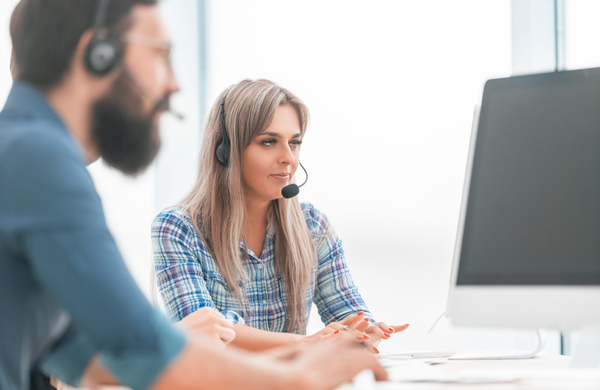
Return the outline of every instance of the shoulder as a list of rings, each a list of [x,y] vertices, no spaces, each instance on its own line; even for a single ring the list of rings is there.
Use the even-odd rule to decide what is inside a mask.
[[[46,121],[30,120],[23,123],[9,123],[0,120],[0,180],[4,191],[0,191],[0,214],[19,215],[19,226],[45,226],[52,221],[56,226],[93,225],[97,222],[102,230],[105,226],[101,202],[89,173],[82,153],[65,128]]]
[[[179,207],[170,207],[159,213],[155,218],[152,224],[152,234],[168,234],[197,235],[190,217],[188,213],[187,213]]]
[[[0,135],[0,163],[24,160],[30,165],[40,162],[45,167],[51,167],[56,164],[75,162],[77,166],[86,166],[82,153],[77,147],[76,142],[64,127],[52,122],[39,119],[24,119],[19,121],[5,120],[0,121],[1,130]]]
[[[328,231],[330,226],[326,215],[322,212],[315,208],[313,204],[306,202],[301,202],[301,208],[306,221],[308,225],[309,229],[313,234],[318,235],[326,234]]]

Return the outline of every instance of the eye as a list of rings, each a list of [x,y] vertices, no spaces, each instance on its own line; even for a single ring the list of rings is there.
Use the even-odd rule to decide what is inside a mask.
[[[276,142],[277,141],[273,138],[269,138],[262,141],[261,140],[261,144],[267,146],[271,146],[275,144]]]
[[[290,142],[290,146],[293,148],[299,148],[302,143],[302,140],[294,140]]]

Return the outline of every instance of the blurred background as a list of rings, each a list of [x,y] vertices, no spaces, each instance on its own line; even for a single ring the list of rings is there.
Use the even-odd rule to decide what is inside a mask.
[[[182,90],[172,101],[172,106],[187,116],[183,122],[164,115],[161,125],[163,147],[156,162],[142,175],[130,179],[98,162],[89,167],[103,202],[108,222],[126,262],[142,290],[150,297],[151,244],[150,224],[159,211],[181,199],[194,181],[204,118],[221,90],[243,79],[269,78],[297,94],[310,107],[311,121],[300,155],[311,178],[298,196],[327,214],[344,243],[347,260],[355,281],[377,319],[393,324],[411,324],[407,331],[382,344],[380,350],[464,348],[532,348],[536,340],[532,330],[454,328],[445,317],[429,335],[427,331],[445,310],[474,106],[480,103],[485,80],[511,75],[600,66],[600,2],[593,0],[421,0],[374,0],[369,2],[350,0],[162,0],[162,5],[174,40],[173,62]],[[7,25],[16,0],[0,0],[0,107],[4,102],[12,84],[9,69],[11,43]],[[561,340],[558,332],[550,332],[546,352],[559,353]],[[322,326],[315,309],[308,331],[316,331]]]

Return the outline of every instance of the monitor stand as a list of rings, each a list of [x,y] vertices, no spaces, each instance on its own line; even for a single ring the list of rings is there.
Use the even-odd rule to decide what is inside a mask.
[[[447,358],[450,360],[487,360],[510,359],[527,359],[536,355],[545,347],[546,337],[544,330],[538,328],[536,329],[537,341],[537,347],[531,352],[519,350],[520,351],[511,351],[496,353],[488,353],[466,354],[457,354]]]
[[[575,368],[598,368],[600,365],[600,325],[589,325],[582,328],[580,337],[570,362],[570,367]]]

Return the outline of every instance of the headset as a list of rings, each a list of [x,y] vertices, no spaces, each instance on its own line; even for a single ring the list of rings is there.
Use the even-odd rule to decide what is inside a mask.
[[[222,135],[222,140],[218,142],[215,151],[215,157],[221,166],[228,167],[230,162],[230,156],[231,144],[226,131],[225,120],[224,103],[229,91],[227,91],[221,100],[219,113],[220,127]],[[308,179],[308,174],[303,165],[299,162],[300,167],[304,170],[306,177],[303,183],[299,185],[294,184],[290,184],[284,187],[281,192],[284,198],[289,199],[299,194],[299,188],[305,185]]]
[[[223,97],[220,103],[219,120],[220,118],[220,127],[222,135],[222,140],[217,144],[215,152],[215,156],[220,165],[227,167],[229,166],[230,152],[231,146],[230,141],[227,135],[225,123],[225,117],[224,108],[225,100],[229,92],[228,90]]]
[[[122,49],[118,41],[103,37],[102,30],[105,23],[108,9],[110,4],[110,0],[98,0],[97,6],[94,14],[93,23],[94,34],[86,49],[84,59],[86,67],[91,73],[97,76],[102,76],[107,74],[113,70],[119,63],[121,58]]]

